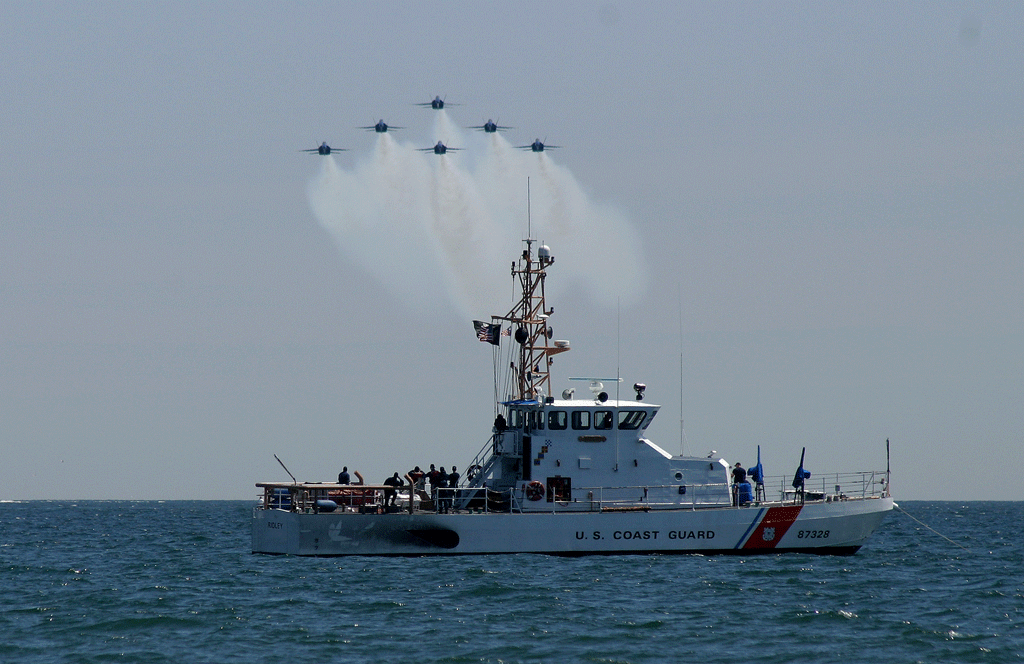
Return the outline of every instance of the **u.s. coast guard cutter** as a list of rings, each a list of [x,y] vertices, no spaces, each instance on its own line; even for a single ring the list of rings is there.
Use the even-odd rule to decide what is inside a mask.
[[[504,381],[507,399],[498,403],[494,427],[485,447],[469,465],[463,481],[456,487],[431,487],[420,478],[407,475],[393,507],[386,504],[395,486],[360,484],[261,482],[262,494],[252,519],[252,550],[259,553],[325,556],[356,555],[432,555],[521,553],[573,555],[624,553],[732,553],[807,552],[848,555],[857,551],[894,505],[889,489],[889,471],[830,474],[811,480],[801,461],[794,476],[765,478],[760,462],[749,472],[753,483],[737,481],[723,458],[672,455],[644,435],[660,407],[644,401],[645,386],[635,383],[629,400],[611,399],[602,384],[614,379],[585,378],[574,388],[552,397],[550,369],[554,355],[569,351],[569,342],[554,340],[549,322],[553,311],[545,303],[545,277],[554,260],[548,247],[529,241],[511,271],[522,296],[508,313],[477,324],[478,337],[511,355]]]

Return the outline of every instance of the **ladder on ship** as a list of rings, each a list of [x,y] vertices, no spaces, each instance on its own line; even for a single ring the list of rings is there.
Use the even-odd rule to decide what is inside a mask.
[[[497,434],[492,434],[485,445],[476,455],[467,467],[463,488],[468,489],[483,488],[486,479],[498,460],[498,456],[492,453]],[[472,491],[460,492],[455,505],[456,509],[466,509],[467,505],[471,502],[478,492]]]

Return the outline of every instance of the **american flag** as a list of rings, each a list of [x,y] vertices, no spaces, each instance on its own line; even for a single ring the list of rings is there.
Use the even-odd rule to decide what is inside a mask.
[[[480,341],[490,343],[493,345],[499,345],[499,337],[504,334],[501,329],[501,326],[497,324],[491,324],[474,320],[473,322],[477,337]]]

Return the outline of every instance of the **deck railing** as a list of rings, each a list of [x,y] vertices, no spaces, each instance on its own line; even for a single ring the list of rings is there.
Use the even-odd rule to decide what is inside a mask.
[[[559,490],[547,486],[539,499],[529,499],[525,486],[502,491],[481,487],[437,488],[431,500],[417,501],[416,505],[428,511],[445,512],[507,512],[621,511],[667,509],[697,509],[768,504],[795,504],[875,498],[889,496],[888,477],[884,471],[866,471],[853,473],[828,473],[806,479],[802,489],[793,488],[791,477],[779,476],[767,477],[762,485],[752,485],[745,493],[728,484],[623,486],[615,487],[572,487],[566,496],[557,495]],[[306,512],[331,512],[338,508],[348,512],[378,513],[388,511],[409,512],[409,487],[398,491],[399,506],[388,510],[383,507],[385,492],[391,488],[377,485],[279,484],[262,484],[261,508]]]

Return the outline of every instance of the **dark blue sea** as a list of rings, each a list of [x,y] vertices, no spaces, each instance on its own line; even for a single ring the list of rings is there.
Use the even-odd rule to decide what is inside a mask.
[[[605,556],[566,558],[531,555],[436,558],[299,558],[250,554],[250,502],[53,502],[0,503],[0,662],[175,662],[610,662],[791,663],[798,662],[1012,662],[1024,659],[1024,502],[907,502],[889,516],[865,548],[852,557],[780,556]]]

